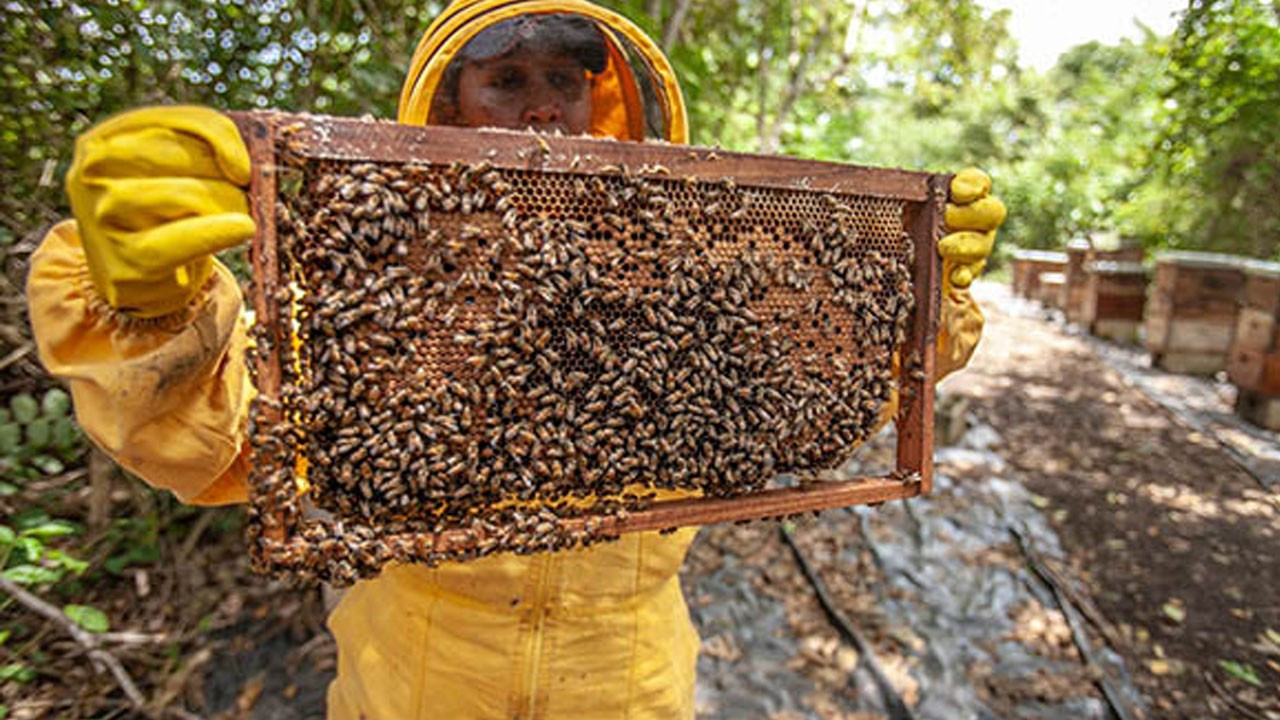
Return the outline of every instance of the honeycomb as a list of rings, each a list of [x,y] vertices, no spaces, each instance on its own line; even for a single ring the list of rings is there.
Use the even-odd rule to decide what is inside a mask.
[[[907,227],[908,201],[898,198],[795,188],[759,187],[730,178],[673,177],[661,167],[632,171],[621,165],[590,172],[499,167],[489,162],[384,161],[309,155],[278,139],[275,239],[276,275],[257,281],[275,310],[254,328],[259,351],[277,360],[279,387],[254,405],[254,536],[266,567],[343,583],[372,574],[387,562],[465,560],[498,551],[539,552],[605,539],[603,520],[647,509],[657,496],[736,498],[758,493],[781,473],[807,478],[838,465],[886,420],[885,409],[895,390],[894,357],[902,353],[913,315],[915,248]],[[318,511],[325,522],[301,522]]]

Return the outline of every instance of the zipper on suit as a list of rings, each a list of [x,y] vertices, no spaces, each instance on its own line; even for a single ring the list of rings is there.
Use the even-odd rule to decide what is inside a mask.
[[[533,622],[526,657],[528,672],[525,685],[527,699],[526,706],[518,717],[522,719],[534,720],[537,716],[537,700],[539,689],[538,679],[540,672],[543,638],[543,631],[547,609],[547,596],[550,583],[550,573],[551,557],[544,553],[538,559],[538,576],[535,588]]]

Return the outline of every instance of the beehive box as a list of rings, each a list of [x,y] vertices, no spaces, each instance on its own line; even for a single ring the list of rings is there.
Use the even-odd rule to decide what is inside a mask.
[[[1060,308],[1063,296],[1063,289],[1065,285],[1065,274],[1061,272],[1042,272],[1039,277],[1039,283],[1036,293],[1031,299],[1038,301],[1048,308]]]
[[[1041,275],[1047,272],[1062,272],[1067,260],[1066,253],[1048,251],[1019,249],[1014,252],[1012,261],[1013,291],[1017,296],[1032,299],[1039,299],[1041,295],[1040,285]]]
[[[252,193],[259,231],[253,245],[257,401],[253,414],[252,543],[260,568],[346,583],[392,562],[462,561],[492,552],[540,552],[584,544],[626,532],[777,516],[816,509],[908,497],[928,490],[931,476],[933,347],[936,340],[939,236],[948,177],[671,146],[265,113],[235,114],[255,160]],[[833,481],[829,475],[890,411],[897,395],[898,467],[888,476]]]
[[[1090,257],[1092,248],[1088,239],[1078,238],[1069,242],[1066,251],[1067,261],[1063,269],[1063,283],[1060,289],[1058,304],[1062,309],[1068,322],[1079,323],[1082,319],[1088,280],[1086,264]]]
[[[1225,369],[1238,316],[1241,289],[1244,283],[1243,259],[1235,256],[1189,252],[1168,252],[1157,255],[1155,276],[1150,291],[1145,312],[1146,345],[1156,366],[1172,372],[1210,374]]]
[[[1242,303],[1234,335],[1227,368],[1228,376],[1237,387],[1236,411],[1242,417],[1256,424],[1273,430],[1280,429],[1280,339],[1277,335],[1277,320],[1280,315],[1280,264],[1251,261],[1245,264],[1245,280],[1242,296]]]
[[[1147,272],[1140,262],[1108,260],[1090,260],[1086,265],[1087,284],[1081,314],[1081,323],[1088,328],[1091,334],[1118,342],[1129,343],[1136,341],[1143,318],[1147,286]]]

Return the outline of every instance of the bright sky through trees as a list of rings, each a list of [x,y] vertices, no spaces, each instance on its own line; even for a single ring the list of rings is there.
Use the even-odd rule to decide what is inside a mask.
[[[988,9],[1008,9],[1012,12],[1009,22],[1009,31],[1018,43],[1020,64],[1043,71],[1053,66],[1060,54],[1071,47],[1092,40],[1113,44],[1123,37],[1137,39],[1141,35],[1135,19],[1147,26],[1159,35],[1168,35],[1176,26],[1176,13],[1187,6],[1186,0],[1076,0],[1072,3],[1053,0],[979,0]]]

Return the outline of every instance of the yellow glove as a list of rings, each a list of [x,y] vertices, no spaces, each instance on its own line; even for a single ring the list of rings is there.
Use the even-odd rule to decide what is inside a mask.
[[[989,195],[992,183],[990,177],[977,168],[968,168],[956,174],[951,183],[951,196],[945,211],[945,218],[948,234],[939,241],[939,252],[943,260],[943,283],[954,288],[967,288],[981,272],[993,248],[996,232],[1006,217],[1006,209],[998,199]]]
[[[77,140],[74,160],[65,182],[73,213],[78,223],[92,280],[109,305],[139,317],[156,317],[175,312],[187,304],[210,276],[212,254],[252,238],[255,229],[244,190],[250,179],[250,158],[236,126],[222,114],[204,107],[180,106],[144,108],[120,114],[90,129]]]

